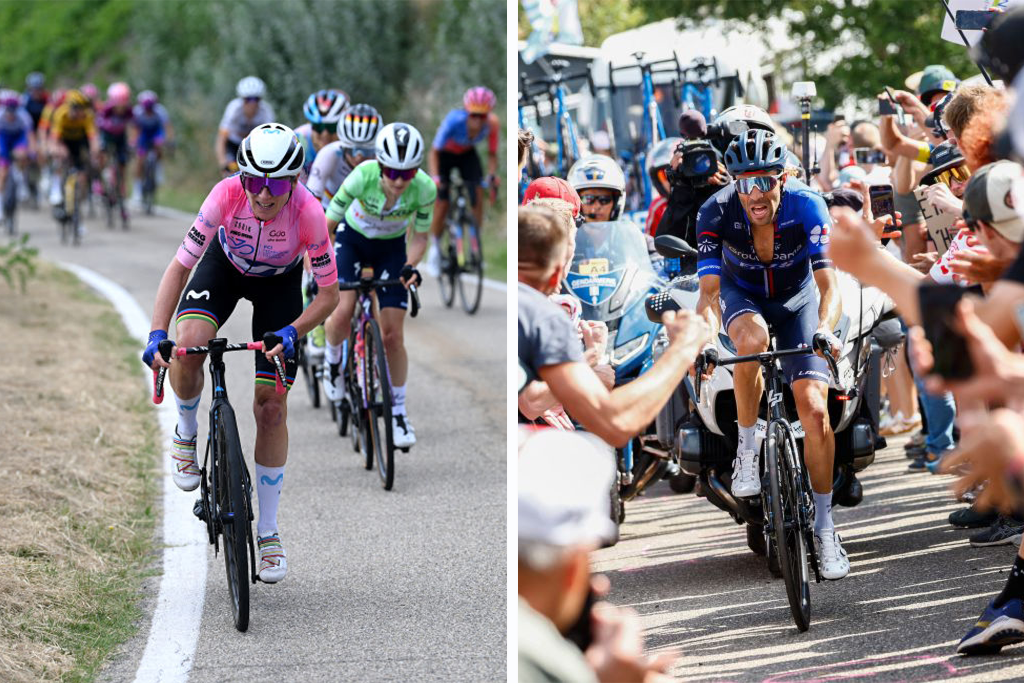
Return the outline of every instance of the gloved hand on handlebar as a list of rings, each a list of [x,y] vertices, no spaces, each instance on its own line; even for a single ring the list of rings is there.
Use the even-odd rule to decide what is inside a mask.
[[[147,367],[154,368],[154,362],[155,358],[159,357],[158,348],[160,342],[169,338],[166,330],[152,330],[149,335],[146,347],[142,356],[142,361]]]
[[[281,344],[283,347],[283,353],[285,358],[294,358],[297,339],[297,331],[294,326],[288,325],[281,329],[274,332],[275,335],[281,338]],[[267,352],[272,351],[270,348]]]
[[[400,277],[407,289],[412,285],[418,285],[423,281],[419,272],[412,264],[405,264],[401,270]]]
[[[814,349],[817,355],[824,357],[822,351],[826,346],[833,359],[838,360],[842,347],[842,345],[838,338],[827,329],[821,328],[815,334],[813,340]]]

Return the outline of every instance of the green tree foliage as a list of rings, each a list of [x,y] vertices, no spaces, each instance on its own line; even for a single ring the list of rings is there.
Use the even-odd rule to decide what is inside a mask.
[[[940,0],[789,0],[782,2],[767,0],[628,0],[631,5],[644,11],[648,22],[675,17],[683,28],[689,28],[709,19],[748,23],[756,33],[764,29],[769,18],[780,18],[786,23],[789,35],[797,42],[797,50],[781,59],[782,67],[801,66],[806,77],[816,81],[818,95],[828,107],[836,106],[847,95],[869,98],[882,91],[884,85],[903,87],[904,78],[930,64],[943,63],[962,78],[978,73],[965,48],[941,39],[939,35],[945,12]],[[846,56],[832,63],[821,64],[820,53],[840,45]]]
[[[579,16],[586,46],[598,47],[608,36],[643,25],[649,21],[645,8],[633,4],[626,0],[578,0]],[[531,31],[520,1],[518,13],[518,38],[524,41]]]

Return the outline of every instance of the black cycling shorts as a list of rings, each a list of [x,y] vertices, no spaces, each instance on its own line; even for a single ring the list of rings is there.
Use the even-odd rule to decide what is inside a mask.
[[[76,169],[82,171],[86,170],[88,167],[89,142],[87,138],[75,139],[67,139],[61,138],[61,142],[65,145],[68,151],[68,161],[70,168]]]
[[[301,284],[302,268],[300,264],[285,273],[268,277],[244,276],[226,257],[219,242],[214,240],[197,266],[179,301],[176,324],[183,320],[196,319],[211,323],[216,331],[224,324],[241,298],[247,299],[254,306],[251,327],[252,340],[260,341],[265,333],[276,331],[294,322],[303,311]],[[255,352],[255,383],[276,386],[276,373],[272,362],[268,360],[263,352]],[[285,362],[285,373],[288,387],[294,382],[297,365],[293,357]]]
[[[468,190],[471,204],[475,206],[476,198],[476,189],[483,178],[483,173],[480,159],[475,149],[471,149],[461,154],[443,151],[439,151],[439,169],[440,183],[437,193],[437,199],[448,200],[449,196],[449,178],[453,168],[458,168],[462,179]]]
[[[362,268],[373,268],[375,279],[394,279],[399,277],[407,259],[405,235],[387,239],[371,239],[363,235],[342,221],[335,230],[335,254],[339,283],[359,281]],[[379,307],[407,309],[408,303],[408,292],[402,285],[376,288]]]
[[[101,131],[102,148],[109,154],[112,154],[119,164],[124,165],[128,162],[128,145],[126,133],[118,134],[109,133],[105,131]]]

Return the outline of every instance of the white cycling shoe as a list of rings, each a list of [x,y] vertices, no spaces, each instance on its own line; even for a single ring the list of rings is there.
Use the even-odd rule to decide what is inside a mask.
[[[434,278],[440,277],[441,265],[441,255],[440,250],[435,244],[431,244],[428,251],[424,264],[424,271],[429,275]]]
[[[837,580],[845,577],[849,572],[850,566],[846,551],[841,544],[841,538],[834,528],[814,532],[814,543],[820,571],[822,578],[829,580]]]
[[[337,365],[325,362],[322,377],[322,383],[325,395],[329,401],[334,402],[340,401],[344,396],[344,379],[340,370],[340,361]]]
[[[745,450],[737,453],[733,463],[733,470],[731,492],[734,497],[744,498],[760,495],[761,491],[757,450]]]
[[[274,531],[264,536],[257,536],[257,543],[260,556],[259,579],[265,583],[277,583],[285,578],[287,571],[287,563],[285,551],[281,542],[279,532]]]
[[[416,442],[415,432],[407,415],[392,415],[392,429],[393,443],[396,448],[408,448],[414,445]]]
[[[173,479],[177,487],[186,492],[195,490],[200,485],[201,472],[196,463],[196,436],[186,439],[179,435],[176,427],[172,442],[171,453],[174,468]]]

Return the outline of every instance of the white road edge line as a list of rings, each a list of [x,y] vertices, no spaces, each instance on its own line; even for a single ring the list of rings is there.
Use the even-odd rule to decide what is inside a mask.
[[[161,463],[163,474],[163,565],[157,601],[147,642],[134,681],[138,683],[183,683],[188,680],[198,639],[205,595],[207,564],[206,550],[207,540],[202,526],[195,523],[191,509],[191,497],[185,497],[173,482],[170,458],[164,456],[161,447]],[[150,324],[142,309],[128,291],[118,284],[91,270],[75,264],[58,263],[108,299],[119,313],[130,335],[142,344],[147,341]],[[167,384],[164,402],[157,407],[161,444],[170,444],[177,418],[172,392]],[[152,372],[142,367],[147,387],[152,390]]]
[[[160,206],[155,206],[154,209],[157,215],[165,216],[169,218],[180,219],[187,221],[194,221],[195,215],[168,207]],[[484,286],[497,291],[507,292],[508,288],[507,283],[486,278],[484,278]]]

